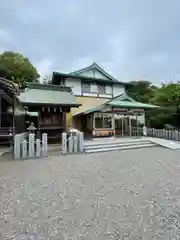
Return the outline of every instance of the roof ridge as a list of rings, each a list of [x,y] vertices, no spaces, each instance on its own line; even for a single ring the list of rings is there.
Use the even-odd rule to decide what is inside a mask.
[[[76,71],[75,71],[68,73],[72,75],[77,75],[81,73],[90,69],[97,69],[99,71],[108,78],[110,79],[108,80],[112,80],[120,82],[120,81],[115,78],[112,76],[101,67],[95,62],[92,63],[92,64],[86,67]]]
[[[72,89],[69,87],[58,85],[50,84],[46,84],[32,83],[28,83],[27,85],[27,89],[32,89],[37,90],[35,89],[42,90],[50,90],[59,91],[68,92],[72,92]]]

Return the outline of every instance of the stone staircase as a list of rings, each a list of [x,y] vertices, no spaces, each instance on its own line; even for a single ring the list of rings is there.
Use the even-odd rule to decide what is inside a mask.
[[[103,139],[96,141],[91,141],[85,142],[84,147],[85,154],[86,153],[96,153],[112,151],[123,150],[127,150],[140,148],[151,147],[157,146],[157,144],[145,138],[118,138],[120,139],[116,139],[104,140]]]

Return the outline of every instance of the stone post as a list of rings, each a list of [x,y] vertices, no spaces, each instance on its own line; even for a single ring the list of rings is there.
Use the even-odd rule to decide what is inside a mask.
[[[27,153],[27,140],[24,140],[22,143],[22,156],[23,158],[27,158],[28,154]]]
[[[79,152],[83,153],[84,151],[84,133],[83,132],[79,132]]]
[[[73,138],[74,142],[73,140],[74,144],[74,152],[77,153],[78,151],[78,139],[79,141],[78,135],[74,136]]]
[[[40,139],[36,139],[36,157],[40,157],[41,153],[41,146],[40,141],[41,143]]]
[[[15,135],[14,138],[14,159],[20,159],[20,146],[21,142],[20,144],[20,139],[19,135]]]
[[[147,127],[145,126],[143,126],[143,135],[146,136],[147,136]]]
[[[62,154],[66,154],[67,152],[67,134],[68,133],[64,132],[62,134]]]
[[[68,139],[68,152],[71,153],[73,152],[73,138],[71,135]]]
[[[35,134],[34,133],[30,133],[29,136],[29,150],[28,148],[29,152],[29,157],[34,157],[35,155],[35,151],[34,147],[35,143],[34,140]]]
[[[47,137],[47,133],[43,133],[42,136],[42,154],[43,156],[47,156],[48,148]]]

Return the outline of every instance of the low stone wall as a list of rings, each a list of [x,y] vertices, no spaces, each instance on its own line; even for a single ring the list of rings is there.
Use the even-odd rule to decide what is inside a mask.
[[[39,157],[43,156],[47,156],[48,147],[47,140],[47,134],[45,133],[42,134],[42,140],[38,138],[39,139],[35,139],[35,134],[33,133],[27,134],[29,133],[22,133],[20,134],[16,134],[14,137],[14,159],[23,159]]]
[[[62,154],[79,153],[83,153],[84,151],[84,136],[83,132],[79,132],[67,133],[65,131],[62,135]]]
[[[151,137],[162,138],[170,140],[180,141],[180,132],[176,130],[171,130],[161,129],[147,128],[146,131],[147,136]]]

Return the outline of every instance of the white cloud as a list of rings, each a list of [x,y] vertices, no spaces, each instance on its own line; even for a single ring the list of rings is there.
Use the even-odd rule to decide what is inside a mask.
[[[36,1],[18,0],[13,4],[9,1],[1,0],[0,30],[0,50],[11,50],[23,52],[25,56],[28,56],[36,66],[41,74],[43,75],[53,71],[53,69],[67,72],[73,70],[86,66],[94,61],[96,62],[121,80],[136,80],[144,78],[158,83],[163,79],[169,79],[176,80],[180,73],[179,63],[180,61],[180,50],[179,46],[180,32],[180,17],[179,13],[180,5],[180,0],[150,0],[146,1],[142,0],[115,0],[111,1],[97,0],[70,0],[66,2],[62,0],[42,0]]]

